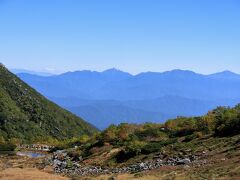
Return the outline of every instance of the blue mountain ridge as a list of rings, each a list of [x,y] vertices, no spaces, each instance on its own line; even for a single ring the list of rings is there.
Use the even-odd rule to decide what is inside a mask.
[[[49,76],[42,76],[25,73],[16,74],[26,82],[53,101],[87,120],[98,127],[102,129],[106,127],[110,124],[118,124],[122,122],[163,122],[168,119],[178,116],[196,116],[204,114],[210,109],[220,106],[232,106],[238,103],[240,98],[240,75],[229,71],[225,71],[218,73],[207,75],[199,74],[192,71],[180,70],[175,70],[158,73],[159,72],[146,72],[135,75],[130,74],[113,68],[102,72],[84,70],[84,71],[67,72],[59,75]]]

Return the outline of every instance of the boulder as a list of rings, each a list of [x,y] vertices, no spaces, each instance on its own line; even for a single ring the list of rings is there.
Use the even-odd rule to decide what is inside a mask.
[[[182,159],[177,161],[177,165],[187,165],[191,164],[191,160],[188,158],[184,158],[186,159]]]

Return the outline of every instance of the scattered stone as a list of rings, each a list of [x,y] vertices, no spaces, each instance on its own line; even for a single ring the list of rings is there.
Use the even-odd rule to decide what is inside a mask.
[[[52,161],[53,166],[54,170],[55,173],[67,175],[78,175],[82,176],[91,175],[112,174],[129,173],[136,173],[156,169],[162,166],[171,166],[184,165],[184,168],[189,168],[191,163],[195,160],[197,159],[197,157],[193,155],[191,155],[182,159],[183,158],[176,157],[172,157],[164,159],[153,159],[152,161],[142,162],[135,164],[130,165],[126,167],[116,168],[109,168],[93,166],[83,167],[80,164],[69,157],[66,152],[62,151],[58,151],[53,154]],[[110,178],[115,178],[115,176],[114,176]]]

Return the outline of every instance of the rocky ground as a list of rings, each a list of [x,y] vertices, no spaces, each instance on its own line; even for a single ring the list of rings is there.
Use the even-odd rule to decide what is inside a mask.
[[[175,151],[171,152],[171,149],[166,148],[163,152],[171,154],[167,156],[161,152],[154,154],[150,154],[145,157],[137,156],[127,162],[116,164],[112,166],[106,163],[95,164],[95,162],[101,160],[99,155],[90,157],[85,160],[74,161],[65,151],[59,151],[52,154],[48,154],[46,157],[34,158],[12,155],[13,156],[2,155],[0,158],[0,179],[63,179],[67,177],[72,179],[89,180],[97,179],[106,180],[112,179],[123,180],[127,180],[138,179],[142,180],[175,179],[240,179],[240,136],[236,136],[229,138],[214,138],[202,139],[200,143],[198,140],[194,146],[190,146],[196,150],[189,149],[189,146],[179,148]],[[110,157],[107,154],[106,157]]]
[[[26,180],[31,179],[69,179],[67,178],[76,179],[131,179],[151,177],[151,179],[155,179],[149,175],[143,177],[140,173],[146,173],[167,169],[171,169],[180,167],[189,168],[196,162],[200,162],[199,157],[195,156],[189,156],[184,158],[180,158],[174,157],[165,159],[157,158],[151,161],[141,162],[126,166],[113,168],[96,166],[84,165],[79,162],[71,161],[71,158],[64,152],[60,151],[46,157],[35,158],[31,158],[22,156],[15,156],[17,155],[9,156],[5,155],[1,156],[0,165],[0,179],[22,179]]]
[[[152,170],[157,169],[164,166],[185,166],[186,168],[191,166],[192,165],[197,163],[200,164],[200,161],[198,156],[194,155],[187,156],[183,158],[175,157],[167,158],[165,159],[157,158],[153,160],[149,161],[141,162],[134,164],[126,166],[113,168],[97,166],[85,166],[80,163],[73,161],[70,160],[70,156],[69,158],[66,153],[60,151],[55,153],[54,152],[52,159],[49,159],[49,162],[51,162],[53,166],[55,173],[59,174],[70,175],[72,176],[75,175],[83,176],[92,175],[96,176],[106,174],[117,174],[132,173],[136,173],[144,171],[148,171]]]
[[[182,158],[174,157],[163,159],[161,159],[161,155],[150,161],[150,160],[115,168],[102,167],[98,166],[85,165],[80,162],[71,161],[67,154],[63,152],[58,152],[46,158],[33,158],[14,156],[1,156],[0,161],[0,179],[22,179],[26,180],[31,179],[66,179],[93,180],[97,179],[106,180],[128,180],[137,179],[141,180],[176,179],[240,179],[240,151],[238,149],[228,151],[224,150],[217,154],[212,154],[212,152],[202,152],[202,155],[192,155]]]
[[[141,156],[137,156],[128,160],[127,162],[122,163],[111,166],[111,156],[114,156],[114,152],[118,151],[109,150],[109,155],[106,153],[98,152],[95,154],[82,161],[71,161],[71,158],[64,152],[58,152],[54,153],[52,158],[47,161],[52,164],[54,172],[58,174],[62,174],[75,179],[99,179],[103,180],[114,179],[123,180],[140,179],[141,180],[169,179],[240,179],[240,135],[237,136],[220,138],[212,137],[205,137],[201,139],[197,139],[177,147],[167,146],[158,153]]]

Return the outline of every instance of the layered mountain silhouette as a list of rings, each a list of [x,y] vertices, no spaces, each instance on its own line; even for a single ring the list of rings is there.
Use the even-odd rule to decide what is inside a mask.
[[[31,141],[43,140],[49,138],[59,139],[63,139],[80,136],[84,134],[90,135],[96,132],[96,128],[68,111],[61,108],[57,105],[51,102],[45,98],[21,80],[16,76],[10,72],[0,63],[0,134],[4,139],[17,138],[24,140]]]
[[[177,116],[190,116],[201,115],[205,113],[210,109],[214,108],[221,105],[228,106],[232,106],[238,103],[240,99],[240,75],[227,71],[209,75],[203,75],[190,71],[176,70],[159,73],[155,72],[147,72],[134,75],[115,69],[110,69],[102,72],[90,71],[84,71],[68,72],[63,74],[46,77],[23,73],[18,74],[19,77],[58,104],[83,117],[90,122],[96,124],[99,128],[103,128],[112,123],[126,122],[162,122],[169,118],[174,118]]]
[[[35,75],[44,76],[50,76],[54,75],[54,74],[46,72],[39,72],[33,71],[22,69],[10,69],[10,71],[16,74],[23,73],[31,74]]]

